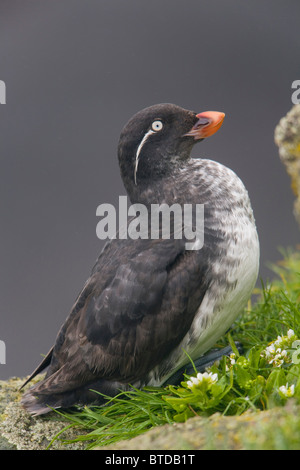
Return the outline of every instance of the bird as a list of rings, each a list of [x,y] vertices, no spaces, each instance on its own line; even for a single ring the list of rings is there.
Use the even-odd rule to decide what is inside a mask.
[[[193,249],[187,249],[185,236],[177,237],[173,229],[168,237],[121,238],[116,236],[105,244],[88,278],[57,335],[54,345],[23,386],[46,368],[46,376],[23,394],[22,405],[30,413],[35,416],[47,413],[53,409],[105,403],[105,397],[111,397],[131,387],[162,386],[192,360],[203,357],[229,328],[247,304],[257,280],[259,265],[259,241],[254,217],[248,193],[243,183],[236,173],[219,162],[209,159],[192,157],[191,152],[195,144],[215,134],[223,124],[225,114],[217,111],[194,112],[170,103],[159,103],[138,111],[125,125],[120,135],[118,147],[118,159],[121,176],[131,204],[142,204],[149,209],[154,204],[203,206],[204,210],[203,244],[195,237]]]

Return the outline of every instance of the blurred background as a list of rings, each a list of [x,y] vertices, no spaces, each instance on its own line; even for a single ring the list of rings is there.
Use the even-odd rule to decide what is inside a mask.
[[[84,283],[104,243],[96,238],[96,207],[103,203],[117,204],[119,195],[126,195],[120,178],[116,153],[120,131],[129,118],[140,109],[159,102],[171,102],[194,111],[217,110],[227,113],[224,125],[216,135],[195,147],[192,154],[220,161],[235,171],[245,183],[252,201],[261,243],[261,276],[265,283],[274,276],[266,264],[282,258],[277,247],[295,246],[299,241],[299,231],[292,213],[293,197],[289,179],[281,162],[273,138],[275,126],[291,107],[292,82],[300,78],[299,59],[300,41],[299,24],[300,4],[294,0],[253,0],[249,2],[233,0],[109,0],[52,0],[44,1],[0,0],[0,79],[6,83],[6,105],[0,105],[0,218],[1,222],[0,267],[0,339],[6,343],[6,365],[0,365],[0,379],[29,374],[52,345],[59,329]]]

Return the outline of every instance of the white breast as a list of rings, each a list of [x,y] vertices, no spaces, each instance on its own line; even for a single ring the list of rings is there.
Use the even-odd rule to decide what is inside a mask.
[[[213,269],[216,279],[207,291],[194,319],[192,326],[188,334],[183,341],[182,347],[188,351],[190,356],[194,359],[198,358],[212,347],[216,342],[230,327],[245,306],[254,288],[257,278],[259,266],[259,244],[257,234],[255,227],[248,225],[239,239],[239,243],[233,246],[229,246],[227,253],[228,259],[234,260],[238,257],[240,263],[234,267],[234,263],[229,262],[228,277],[227,276],[228,286],[225,283],[220,285],[219,276],[226,264],[226,259],[214,264]]]
[[[194,361],[210,349],[216,342],[230,327],[245,306],[254,288],[257,278],[259,266],[259,243],[254,219],[248,194],[243,184],[234,172],[220,164],[209,160],[199,160],[192,163],[199,177],[204,179],[210,192],[214,193],[213,208],[213,218],[209,222],[211,228],[220,228],[220,224],[228,235],[221,243],[222,256],[216,258],[212,265],[212,281],[195,316],[190,329],[176,349],[160,366],[160,370],[167,370],[172,365],[177,364],[176,370],[189,362],[185,350]],[[228,193],[229,189],[231,202],[230,210],[224,210],[225,199],[224,194]],[[153,374],[152,385],[158,384],[159,371]],[[166,374],[159,382],[163,383],[171,374]],[[194,179],[190,184],[198,185]]]

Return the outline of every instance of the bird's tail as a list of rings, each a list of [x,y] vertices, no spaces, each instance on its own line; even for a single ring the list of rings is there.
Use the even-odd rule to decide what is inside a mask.
[[[102,405],[109,399],[124,390],[127,386],[118,382],[104,380],[102,379],[92,382],[81,387],[74,387],[74,384],[65,384],[65,390],[60,392],[54,387],[51,387],[50,379],[54,380],[52,375],[34,386],[25,393],[21,401],[22,406],[31,414],[34,416],[42,415],[50,412],[54,409],[63,408],[69,408],[78,405]]]
[[[19,390],[21,390],[37,375],[50,365],[51,360],[53,352],[53,347],[52,347],[43,360],[33,372],[30,376],[22,385]]]

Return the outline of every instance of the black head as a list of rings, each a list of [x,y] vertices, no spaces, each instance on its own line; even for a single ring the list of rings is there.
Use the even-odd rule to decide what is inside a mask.
[[[215,112],[196,113],[172,104],[159,104],[144,109],[133,116],[125,126],[121,132],[118,149],[118,156],[122,179],[129,194],[136,188],[142,189],[150,185],[155,180],[168,176],[179,166],[189,159],[193,145],[216,132],[223,122],[224,114]]]

